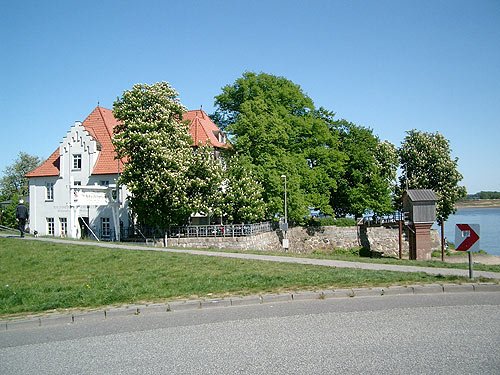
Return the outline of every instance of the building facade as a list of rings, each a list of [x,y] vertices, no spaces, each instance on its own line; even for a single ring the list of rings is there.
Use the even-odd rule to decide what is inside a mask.
[[[118,178],[123,169],[123,160],[118,160],[112,143],[113,131],[118,122],[113,115],[113,111],[97,106],[83,122],[76,122],[69,130],[51,156],[37,168],[27,174],[29,185],[30,231],[43,235],[75,238],[90,237],[106,240],[120,240],[127,232],[132,220],[127,201],[129,194],[127,187],[118,185]],[[195,146],[210,144],[217,150],[228,146],[225,136],[202,109],[184,113],[184,119],[190,122],[189,130]]]

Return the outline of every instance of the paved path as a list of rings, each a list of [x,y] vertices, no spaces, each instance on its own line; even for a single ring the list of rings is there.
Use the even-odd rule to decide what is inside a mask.
[[[109,248],[148,251],[156,251],[208,256],[212,256],[241,259],[290,263],[314,265],[331,267],[394,271],[399,272],[422,272],[433,275],[452,275],[468,277],[470,272],[466,269],[456,269],[425,267],[409,266],[386,264],[355,262],[323,259],[301,258],[285,256],[278,256],[262,254],[238,253],[234,253],[200,250],[177,249],[147,246],[132,245],[119,243],[107,242],[93,242],[53,238],[38,238],[28,237],[22,240],[30,240],[68,244],[70,243],[85,246],[95,246]],[[482,277],[500,280],[500,273],[496,272],[480,271],[474,271],[474,277]]]

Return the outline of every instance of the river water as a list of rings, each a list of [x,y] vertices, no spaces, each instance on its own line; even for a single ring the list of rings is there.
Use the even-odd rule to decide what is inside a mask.
[[[453,215],[451,215],[445,223],[445,235],[449,242],[455,242],[455,224],[480,224],[480,249],[484,250],[492,255],[500,255],[500,208],[496,207],[494,208],[461,208]]]

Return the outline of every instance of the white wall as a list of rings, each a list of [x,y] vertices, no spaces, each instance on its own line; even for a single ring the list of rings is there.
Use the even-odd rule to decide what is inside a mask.
[[[83,186],[98,184],[102,181],[109,181],[109,184],[116,184],[118,174],[102,175],[91,175],[99,154],[99,145],[78,121],[69,131],[63,139],[59,148],[60,156],[60,176],[54,176],[30,178],[29,184],[30,216],[30,228],[32,232],[36,230],[40,235],[48,235],[47,218],[54,218],[54,236],[63,236],[60,224],[60,218],[66,218],[68,237],[71,233],[71,226],[78,224],[70,214],[70,188],[73,181],[79,181]],[[84,206],[79,208],[79,217],[89,217],[90,226],[99,230],[101,225],[101,217],[109,217],[112,230],[113,228],[113,218],[111,205],[107,206]],[[120,189],[120,198],[119,219],[126,228],[129,224],[128,207],[126,200],[128,193],[127,188],[123,185]],[[81,169],[73,169],[73,154],[80,154],[82,158]],[[47,199],[46,183],[54,183],[54,197],[51,201]]]

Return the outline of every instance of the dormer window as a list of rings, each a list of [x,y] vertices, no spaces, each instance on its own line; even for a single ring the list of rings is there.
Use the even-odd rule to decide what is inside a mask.
[[[73,154],[73,170],[81,170],[82,166],[82,155],[80,154]]]

